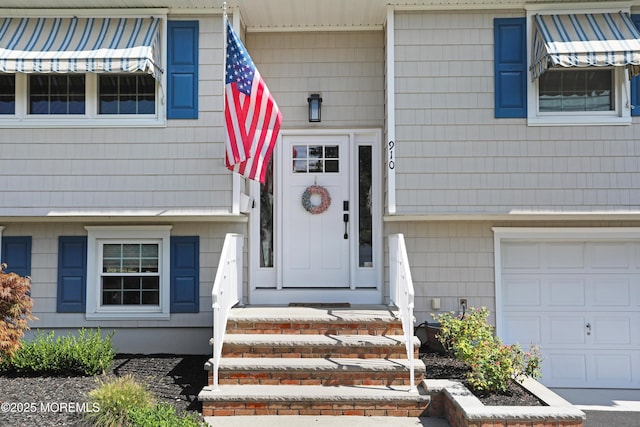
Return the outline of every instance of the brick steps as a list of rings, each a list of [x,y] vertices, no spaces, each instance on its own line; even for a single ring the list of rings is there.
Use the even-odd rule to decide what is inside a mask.
[[[250,307],[234,308],[231,313],[224,341],[218,376],[220,389],[213,392],[212,359],[204,367],[209,371],[209,385],[199,393],[204,416],[286,415],[425,416],[430,398],[419,385],[418,392],[410,391],[410,372],[401,320],[385,306],[348,308],[278,307]],[[415,356],[415,385],[421,384],[425,369],[423,362],[418,359],[419,340],[414,337],[412,342]]]
[[[316,359],[307,358],[289,359],[285,365],[281,358],[223,358],[221,362],[219,372],[219,383],[227,385],[241,385],[245,384],[260,385],[312,385],[335,386],[344,385],[348,386],[361,385],[396,386],[410,385],[409,362],[405,359],[342,359],[338,358]],[[418,364],[415,374],[415,385],[420,384],[424,377],[424,365]],[[214,365],[211,359],[205,367],[209,370]],[[210,383],[213,376],[210,372]]]
[[[330,358],[334,357],[347,358],[368,358],[397,359],[406,358],[405,336],[338,335],[299,335],[277,334],[227,334],[223,347],[223,357],[239,357],[254,358],[258,357],[283,358]],[[418,354],[419,340],[414,337],[415,358],[417,358]]]
[[[334,387],[312,386],[258,386],[226,385],[220,387],[220,392],[215,392],[206,386],[198,397],[203,403],[203,416],[278,415],[343,415],[366,416],[391,416],[414,417],[425,415],[425,409],[429,402],[428,396],[408,392],[406,388],[373,387]]]

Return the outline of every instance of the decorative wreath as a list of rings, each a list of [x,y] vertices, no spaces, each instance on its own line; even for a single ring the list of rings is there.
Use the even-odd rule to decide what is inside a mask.
[[[306,188],[303,194],[301,199],[302,205],[306,211],[312,214],[320,214],[326,211],[329,207],[331,203],[331,198],[326,188],[317,185],[313,185]],[[311,201],[311,197],[316,194],[319,195],[321,199],[321,203],[318,205],[314,205]]]

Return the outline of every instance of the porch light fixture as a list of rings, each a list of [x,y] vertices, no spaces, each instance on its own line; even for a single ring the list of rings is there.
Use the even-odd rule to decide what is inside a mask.
[[[311,94],[307,100],[308,102],[308,122],[321,122],[321,107],[322,99],[319,94]]]

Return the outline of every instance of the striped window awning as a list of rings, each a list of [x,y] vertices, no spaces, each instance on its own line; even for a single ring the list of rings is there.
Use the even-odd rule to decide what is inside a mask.
[[[534,32],[531,69],[533,81],[551,67],[623,66],[628,68],[630,77],[640,73],[640,34],[631,19],[626,13],[612,13],[535,15],[533,32]]]
[[[141,72],[152,74],[157,80],[161,72],[159,18],[52,18],[18,18],[0,18],[0,73],[83,73],[87,72],[104,73]]]

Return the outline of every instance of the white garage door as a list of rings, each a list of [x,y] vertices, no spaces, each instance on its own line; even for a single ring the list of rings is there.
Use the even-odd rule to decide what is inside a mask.
[[[500,246],[501,278],[498,291],[502,309],[499,318],[499,334],[505,343],[519,342],[524,348],[532,343],[539,344],[544,357],[542,384],[552,387],[640,388],[640,241],[572,241],[568,242],[546,241],[531,242],[523,241],[503,241]]]

